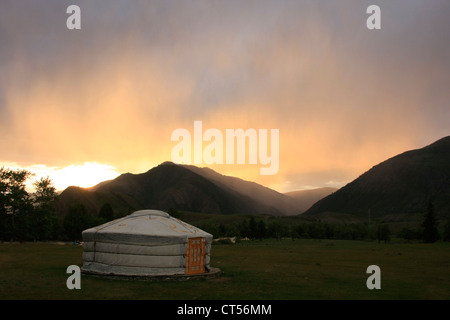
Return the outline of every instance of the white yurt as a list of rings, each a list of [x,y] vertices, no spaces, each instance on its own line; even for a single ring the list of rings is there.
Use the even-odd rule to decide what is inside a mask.
[[[124,217],[87,230],[82,231],[83,246],[84,250],[82,272],[107,275],[132,276],[187,275],[207,273],[209,270],[212,235],[200,229],[179,220],[162,211],[156,210],[141,210]]]

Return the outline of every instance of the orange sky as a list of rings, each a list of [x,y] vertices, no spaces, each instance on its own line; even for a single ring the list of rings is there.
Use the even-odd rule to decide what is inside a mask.
[[[224,164],[209,166],[221,173],[254,181],[282,192],[300,189],[328,186],[340,187],[354,179],[377,163],[406,150],[423,147],[450,133],[449,116],[450,51],[447,33],[449,8],[438,1],[418,2],[381,2],[382,29],[371,31],[366,28],[366,5],[358,1],[333,2],[327,1],[199,1],[186,3],[175,1],[129,1],[126,6],[118,1],[99,2],[79,1],[82,15],[81,30],[66,30],[66,4],[47,1],[37,4],[31,1],[7,2],[0,14],[0,135],[0,165],[27,168],[39,175],[50,175],[60,189],[72,184],[84,186],[107,179],[126,172],[141,173],[171,158],[171,152],[176,143],[171,141],[171,133],[179,127],[193,131],[194,120],[202,120],[204,130],[215,128],[225,133],[225,129],[280,129],[278,174],[267,176],[260,175],[261,165]],[[83,167],[87,174],[80,182]]]

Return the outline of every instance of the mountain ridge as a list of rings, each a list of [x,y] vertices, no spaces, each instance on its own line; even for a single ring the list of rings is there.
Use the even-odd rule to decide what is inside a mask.
[[[255,214],[261,214],[277,216],[296,215],[313,204],[317,199],[308,198],[303,201],[301,195],[297,198],[289,196],[253,182],[230,176],[223,175],[209,168],[202,168],[190,165],[179,165],[167,161],[141,174],[125,173],[112,180],[104,181],[90,188],[69,187],[61,193],[58,203],[58,210],[61,215],[65,215],[68,211],[71,203],[79,202],[84,205],[90,213],[96,214],[104,203],[109,203],[122,214],[130,213],[135,210],[146,208],[158,209],[167,211],[171,209],[207,213],[230,214],[236,213]]]
[[[328,213],[351,215],[361,218],[367,216],[378,218],[388,215],[402,215],[407,218],[424,212],[428,206],[429,202],[433,202],[438,215],[450,215],[450,147],[450,135],[422,148],[406,151],[379,163],[340,189],[322,188],[282,193],[256,183],[235,177],[223,175],[207,167],[202,168],[191,165],[180,165],[167,161],[143,173],[125,173],[112,180],[102,182],[90,188],[69,187],[61,193],[57,205],[58,213],[63,215],[67,213],[71,204],[77,202],[83,204],[91,214],[97,214],[103,204],[108,203],[121,215],[145,208],[159,209],[167,211],[171,209],[196,212],[226,214],[238,213],[271,215],[275,216],[302,215],[306,218],[317,218]]]
[[[433,143],[422,148],[406,151],[377,164],[354,180],[332,194],[320,200],[302,214],[306,216],[317,216],[326,212],[349,213],[359,216],[370,215],[374,217],[382,217],[386,215],[399,214],[408,215],[425,212],[430,202],[434,204],[437,213],[442,216],[450,213],[450,135],[438,140]]]

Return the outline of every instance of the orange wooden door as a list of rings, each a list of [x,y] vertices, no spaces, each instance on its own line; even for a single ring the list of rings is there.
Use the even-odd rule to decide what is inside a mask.
[[[186,274],[191,274],[204,273],[205,271],[206,246],[206,242],[205,238],[190,238],[188,244],[186,255]]]

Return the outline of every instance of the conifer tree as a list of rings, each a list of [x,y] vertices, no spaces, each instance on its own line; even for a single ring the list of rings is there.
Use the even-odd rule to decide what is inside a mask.
[[[423,230],[423,241],[426,243],[433,243],[437,241],[439,239],[438,228],[437,229],[438,224],[437,220],[435,216],[434,207],[432,203],[430,202],[428,206],[428,209],[425,215],[424,214],[424,219],[422,224]]]

